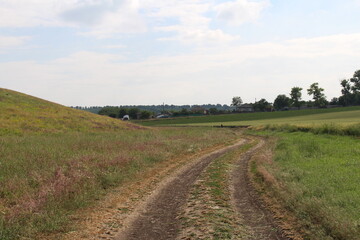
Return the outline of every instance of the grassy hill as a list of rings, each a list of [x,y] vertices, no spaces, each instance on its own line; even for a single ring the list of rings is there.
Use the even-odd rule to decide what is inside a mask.
[[[118,130],[135,127],[135,125],[117,120],[74,109],[50,102],[34,97],[7,89],[0,88],[0,135],[14,134],[18,134],[30,132],[35,133],[53,133],[77,131],[84,132],[115,130]]]

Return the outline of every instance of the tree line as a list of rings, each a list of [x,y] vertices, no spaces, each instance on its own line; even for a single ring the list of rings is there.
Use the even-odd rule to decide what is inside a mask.
[[[357,70],[350,79],[345,79],[340,82],[342,95],[337,98],[333,98],[330,102],[328,102],[324,93],[324,89],[319,86],[319,83],[315,83],[311,84],[307,90],[307,94],[312,97],[312,101],[302,101],[302,92],[303,88],[299,87],[295,87],[291,88],[289,95],[281,94],[277,96],[272,104],[268,102],[263,98],[256,102],[251,105],[255,111],[285,110],[292,108],[311,107],[323,108],[329,105],[349,106],[354,105],[360,105],[360,70]],[[243,104],[241,97],[233,97],[231,105],[239,109]]]

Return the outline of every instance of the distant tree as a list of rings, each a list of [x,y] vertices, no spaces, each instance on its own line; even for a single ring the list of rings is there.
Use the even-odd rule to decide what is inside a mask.
[[[138,115],[138,113],[141,111],[137,108],[132,108],[128,109],[128,114],[131,120],[132,119],[137,119]]]
[[[269,103],[264,99],[260,99],[259,101],[253,104],[254,110],[257,111],[269,111],[271,108],[271,104]]]
[[[100,115],[104,115],[109,116],[113,118],[117,118],[118,116],[118,107],[105,106],[107,107],[103,107],[99,112]]]
[[[301,106],[301,100],[302,94],[301,92],[303,89],[299,87],[293,87],[291,90],[290,94],[291,102],[294,107],[296,107],[300,108]]]
[[[140,118],[143,119],[149,119],[151,115],[151,112],[149,111],[143,110],[145,111],[141,111],[140,114]]]
[[[123,118],[124,116],[128,114],[128,112],[126,108],[120,108],[119,112],[118,116],[119,114],[119,118]]]
[[[209,113],[213,115],[218,114],[218,112],[217,108],[210,108],[209,111]]]
[[[334,98],[333,97],[329,103],[331,105],[338,105],[339,103],[339,99],[335,97]]]
[[[233,97],[232,100],[231,106],[237,107],[235,108],[238,109],[241,105],[243,102],[241,98],[242,97],[236,96],[238,97]]]
[[[313,83],[308,90],[307,88],[308,95],[313,95],[313,98],[315,106],[320,107],[324,107],[327,103],[324,93],[324,89],[319,87],[319,84],[317,83]]]
[[[190,113],[189,112],[186,108],[182,108],[184,109],[181,109],[180,114],[183,115],[189,115]]]
[[[355,72],[353,76],[350,80],[350,81],[352,84],[351,89],[353,94],[356,94],[360,92],[360,70],[359,70],[355,71]]]
[[[339,103],[345,106],[352,104],[352,97],[351,88],[351,84],[350,80],[344,79],[340,82],[340,83],[342,87],[341,91],[342,95],[339,99]]]
[[[274,100],[274,104],[273,104],[275,109],[277,110],[281,110],[285,108],[285,107],[289,107],[290,105],[290,98],[285,95],[281,94],[283,95],[278,95],[276,99]]]

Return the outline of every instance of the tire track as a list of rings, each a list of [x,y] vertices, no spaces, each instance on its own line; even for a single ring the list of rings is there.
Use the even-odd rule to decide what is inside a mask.
[[[290,238],[284,237],[281,230],[280,230],[272,216],[272,213],[266,209],[259,197],[255,189],[252,185],[249,176],[249,163],[254,153],[266,144],[263,139],[260,142],[254,147],[241,156],[240,160],[237,163],[231,174],[231,178],[232,200],[235,207],[241,216],[246,226],[249,228],[250,234],[249,240],[287,240]]]

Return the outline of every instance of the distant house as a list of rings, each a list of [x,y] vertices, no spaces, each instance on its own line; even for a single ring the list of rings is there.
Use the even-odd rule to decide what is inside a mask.
[[[238,111],[241,112],[254,112],[254,108],[253,108],[252,104],[242,104],[239,108],[238,106]]]

